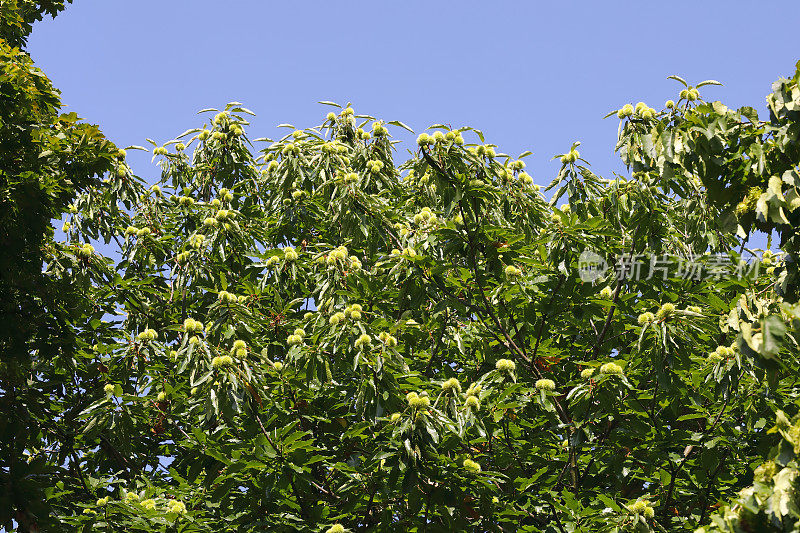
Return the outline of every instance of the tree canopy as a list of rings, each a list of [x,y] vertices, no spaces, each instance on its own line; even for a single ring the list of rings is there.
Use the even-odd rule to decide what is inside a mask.
[[[680,95],[661,109],[629,104],[609,114],[620,122],[616,149],[630,173],[606,179],[595,174],[574,145],[560,155],[561,169],[545,191],[524,171],[527,153],[509,157],[474,128],[432,125],[405,157],[391,133],[407,125],[360,114],[336,103],[321,123],[274,140],[250,138],[247,110],[240,102],[202,112],[207,119],[165,144],[150,143],[161,176],[149,181],[132,173],[123,151],[72,115],[57,116],[58,95],[19,49],[4,44],[1,95],[2,238],[16,247],[2,258],[2,358],[0,362],[3,525],[23,530],[186,531],[797,531],[800,515],[797,252],[800,70],[774,84],[766,120],[752,108],[735,109],[703,100],[700,89],[675,76]],[[751,249],[747,243],[754,232],[779,235],[779,253]],[[57,243],[46,225],[63,212],[65,240]]]
[[[36,523],[36,515],[47,516],[48,510],[42,488],[48,484],[36,481],[35,476],[43,465],[31,466],[23,461],[23,451],[41,443],[45,429],[39,422],[47,419],[51,394],[72,380],[69,370],[56,361],[60,354],[73,353],[77,334],[71,323],[84,315],[85,295],[77,291],[68,277],[55,277],[43,273],[43,260],[52,258],[58,246],[53,240],[52,219],[61,217],[74,197],[110,169],[117,153],[116,147],[104,138],[97,127],[80,121],[75,113],[61,114],[60,94],[20,47],[30,31],[32,22],[63,8],[63,3],[10,1],[0,5],[0,174],[0,352],[0,385],[2,412],[15,415],[2,419],[0,435],[0,522],[7,526],[13,517],[23,528]],[[40,386],[31,388],[33,368]],[[45,366],[32,366],[42,360],[51,362]]]

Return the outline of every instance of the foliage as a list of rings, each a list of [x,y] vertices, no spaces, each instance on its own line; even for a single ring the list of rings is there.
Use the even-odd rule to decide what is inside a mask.
[[[0,39],[0,249],[0,354],[0,383],[2,412],[14,415],[2,418],[0,444],[0,522],[6,524],[14,517],[24,527],[34,520],[30,516],[48,514],[41,482],[35,478],[46,466],[42,463],[25,463],[22,452],[39,444],[45,431],[55,431],[49,402],[61,395],[62,387],[73,384],[70,365],[59,357],[74,351],[75,321],[81,322],[89,302],[68,277],[43,274],[43,264],[63,255],[61,247],[53,242],[52,220],[60,217],[77,194],[111,168],[118,149],[103,137],[96,126],[81,123],[75,113],[59,115],[60,95],[26,53],[11,45],[22,34],[12,33],[8,40]],[[18,13],[16,2],[4,2],[0,11],[4,21],[14,17],[31,22],[36,17],[33,2],[23,2]],[[56,8],[49,4],[35,4],[50,12]],[[4,27],[2,37],[9,36]]]
[[[699,102],[688,116],[676,111],[677,118],[644,125],[628,123],[617,147],[624,161],[637,173],[645,174],[662,183],[669,182],[675,174],[700,179],[708,194],[708,200],[720,209],[721,227],[725,232],[735,231],[741,238],[746,238],[754,228],[770,234],[774,231],[780,235],[780,245],[792,259],[779,275],[778,292],[789,302],[797,302],[800,297],[797,261],[800,245],[794,230],[800,221],[800,194],[798,190],[800,183],[797,164],[800,159],[800,63],[791,79],[782,78],[773,84],[773,92],[767,97],[769,121],[760,121],[756,109],[749,107],[733,110],[719,102]],[[688,98],[697,98],[687,93],[692,89],[680,77],[672,76],[687,88],[682,91]],[[678,104],[690,105],[693,100],[684,98]],[[712,80],[704,83],[719,83]]]
[[[16,518],[22,530],[189,531],[684,531],[792,531],[797,529],[800,439],[795,248],[798,76],[776,83],[767,122],[749,108],[732,111],[684,83],[678,100],[657,111],[643,104],[621,107],[618,149],[632,179],[597,177],[574,145],[563,154],[550,201],[524,170],[525,153],[514,159],[486,142],[480,130],[433,125],[404,163],[395,163],[397,122],[384,122],[339,106],[318,127],[292,131],[278,141],[249,139],[248,110],[235,102],[163,146],[151,142],[162,176],[150,187],[125,164],[126,155],[73,115],[57,117],[58,95],[23,52],[5,45],[0,87],[2,199],[0,235],[11,247],[2,272],[2,461],[4,526]],[[756,254],[746,246],[751,230],[774,230],[780,232],[783,255],[766,254],[754,275],[693,276],[646,262],[639,278],[608,271],[592,284],[582,278],[583,251],[621,268],[627,255],[648,254],[712,268],[718,252],[739,261]],[[47,223],[66,211],[66,243],[54,243]]]
[[[73,1],[69,0],[3,0],[0,10],[0,35],[11,47],[21,47],[25,45],[28,36],[31,32],[33,23],[42,20],[46,14],[54,17],[65,8],[65,4]]]
[[[759,465],[754,472],[754,481],[752,485],[741,490],[737,499],[733,505],[724,507],[714,515],[710,526],[699,528],[696,533],[766,531],[794,531],[797,527],[797,518],[800,513],[798,493],[798,479],[800,472],[797,457],[800,452],[800,416],[792,424],[782,411],[777,411],[775,427],[769,433],[778,432],[783,438],[771,453],[772,458]]]
[[[745,245],[708,174],[699,172],[710,133],[698,125],[722,105],[704,102],[686,88],[685,97],[661,112],[642,105],[622,110],[618,148],[634,179],[596,177],[574,146],[564,154],[550,203],[528,175],[521,160],[498,152],[476,129],[433,126],[406,163],[396,164],[390,127],[405,127],[341,109],[317,127],[292,132],[256,153],[246,131],[249,111],[236,102],[164,146],[153,144],[163,175],[149,188],[120,162],[121,172],[81,194],[67,223],[69,252],[49,272],[83,288],[95,305],[78,326],[78,350],[32,370],[33,376],[65,361],[75,385],[49,406],[63,436],[44,434],[30,461],[47,465],[53,518],[66,526],[133,531],[277,530],[320,531],[338,524],[353,530],[621,531],[690,530],[710,521],[717,505],[753,484],[754,469],[779,449],[780,483],[756,485],[758,493],[794,494],[796,462],[790,434],[766,431],[779,409],[797,415],[797,306],[782,298],[787,262],[768,253],[758,275],[692,278],[671,270],[664,276],[616,279],[612,270],[594,284],[580,280],[580,252],[592,249],[617,266],[624,255],[645,253],[710,263],[717,252],[740,260]],[[751,122],[718,128],[730,151],[770,127],[753,116]],[[795,527],[796,507],[786,504],[767,526],[782,531]],[[115,246],[105,257],[79,244],[98,237]],[[553,207],[565,194],[569,204]]]

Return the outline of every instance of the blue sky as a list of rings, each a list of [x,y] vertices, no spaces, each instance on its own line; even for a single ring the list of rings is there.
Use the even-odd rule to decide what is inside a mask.
[[[582,141],[581,153],[601,175],[623,170],[613,151],[618,123],[616,118],[601,120],[608,111],[641,100],[659,109],[680,87],[666,76],[677,73],[693,83],[712,77],[726,84],[701,90],[706,99],[721,99],[730,106],[752,105],[765,115],[765,98],[774,79],[791,74],[800,54],[796,33],[800,3],[712,2],[376,2],[152,1],[78,0],[59,17],[36,25],[28,48],[35,61],[59,87],[70,110],[99,125],[117,145],[143,144],[146,136],[162,143],[203,120],[195,112],[236,100],[258,113],[249,132],[251,138],[278,136],[277,123],[291,123],[301,128],[318,124],[329,109],[317,100],[352,101],[357,112],[407,123],[418,132],[432,124],[468,125],[484,130],[487,140],[513,156],[529,148],[528,169],[538,184],[548,183],[559,166],[550,157],[567,150],[574,140]],[[152,182],[159,172],[146,156],[138,155],[131,162],[136,172]]]

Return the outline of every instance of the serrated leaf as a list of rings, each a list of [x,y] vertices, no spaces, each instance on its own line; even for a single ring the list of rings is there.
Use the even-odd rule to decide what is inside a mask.
[[[193,128],[185,131],[181,134],[177,136],[176,135],[176,139],[180,139],[192,133],[198,132],[202,130],[199,128]]]
[[[688,87],[688,83],[682,78],[679,76],[675,75],[671,75],[666,78],[675,80],[684,85],[684,87]]]
[[[415,133],[411,128],[402,122],[401,121],[393,120],[386,123],[396,126],[401,127],[405,129],[411,133]]]

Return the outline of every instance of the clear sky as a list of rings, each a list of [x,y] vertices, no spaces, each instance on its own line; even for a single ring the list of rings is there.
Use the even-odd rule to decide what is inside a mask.
[[[487,140],[513,156],[529,148],[528,169],[538,184],[548,183],[559,166],[549,159],[579,139],[582,153],[602,176],[623,170],[613,152],[618,122],[616,118],[601,119],[608,111],[641,100],[656,108],[677,95],[679,85],[665,77],[677,73],[693,83],[712,77],[726,86],[703,88],[702,95],[733,106],[752,105],[765,117],[765,98],[774,79],[791,74],[800,54],[796,25],[800,19],[800,2],[691,1],[663,2],[368,2],[162,1],[77,0],[60,17],[37,24],[28,47],[33,58],[61,90],[68,109],[99,125],[117,145],[143,144],[146,136],[162,143],[200,122],[197,110],[239,100],[258,115],[248,133],[252,137],[277,137],[279,122],[302,127],[318,125],[329,108],[315,103],[320,100],[352,101],[356,112],[405,122],[418,132],[432,124],[468,125],[484,130]],[[148,156],[131,160],[135,171],[150,181],[158,175]]]

